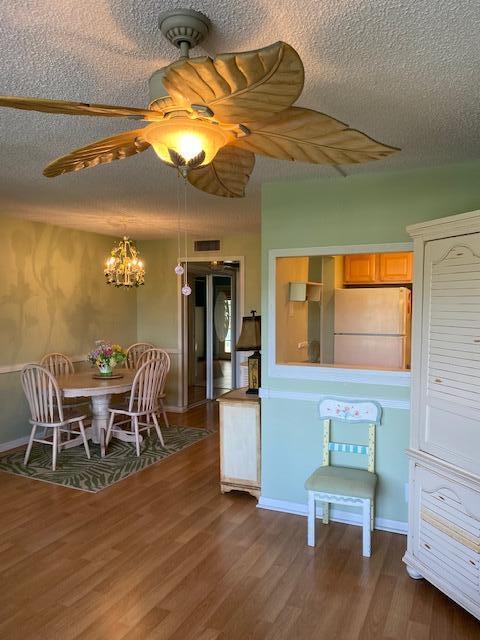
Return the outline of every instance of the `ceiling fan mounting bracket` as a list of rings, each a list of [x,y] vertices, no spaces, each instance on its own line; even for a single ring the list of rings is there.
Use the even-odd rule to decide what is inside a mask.
[[[203,41],[210,31],[211,25],[209,18],[200,12],[190,9],[175,9],[167,11],[161,13],[159,17],[159,27],[163,35],[175,46],[179,48],[183,57],[188,57],[190,49],[196,47]]]

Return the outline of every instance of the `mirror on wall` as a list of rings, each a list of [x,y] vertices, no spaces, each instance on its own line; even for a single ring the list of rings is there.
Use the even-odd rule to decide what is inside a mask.
[[[410,364],[412,252],[388,253],[360,253],[341,255],[321,255],[282,257],[276,258],[276,363],[295,364],[388,370],[409,370]]]

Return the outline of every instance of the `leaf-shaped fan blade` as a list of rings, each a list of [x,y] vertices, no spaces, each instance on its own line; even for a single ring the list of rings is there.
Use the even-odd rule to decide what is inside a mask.
[[[185,58],[168,66],[162,82],[176,104],[199,104],[206,105],[213,111],[215,118],[226,123],[252,122],[264,120],[292,105],[303,90],[304,72],[302,61],[296,51],[289,44],[278,42],[265,48],[253,51],[234,54],[224,54],[217,56],[215,60],[205,57],[189,59]]]
[[[268,121],[261,123],[249,125],[250,135],[234,141],[235,146],[260,154],[276,158],[322,164],[346,164],[359,163],[384,158],[399,150],[380,143],[372,139],[365,134],[353,129],[329,116],[312,110],[296,107],[290,107]]]
[[[255,157],[252,153],[230,146],[226,146],[219,151],[212,162],[206,166],[191,170],[188,174],[188,179],[191,184],[197,188],[210,194],[225,197],[243,197],[245,194],[245,188],[255,163]]]
[[[63,101],[25,97],[5,96],[0,96],[0,107],[7,107],[25,110],[31,110],[48,113],[72,115],[100,116],[111,117],[124,117],[132,119],[145,120],[159,120],[163,118],[163,113],[157,110],[143,109],[128,107]]]
[[[50,163],[44,170],[43,174],[48,177],[52,177],[66,173],[92,167],[103,163],[107,163],[134,155],[147,149],[151,145],[142,138],[143,129],[136,129],[138,130],[127,131],[117,135],[101,140],[79,149]]]

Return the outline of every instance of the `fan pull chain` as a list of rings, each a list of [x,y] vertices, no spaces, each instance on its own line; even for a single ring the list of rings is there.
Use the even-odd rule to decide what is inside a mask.
[[[192,292],[191,288],[188,283],[188,253],[187,230],[187,180],[185,175],[184,178],[184,214],[183,218],[184,228],[184,249],[185,259],[184,280],[184,284],[180,292],[185,296],[189,296]]]
[[[181,276],[184,272],[184,269],[181,263],[181,251],[180,247],[181,241],[181,216],[180,193],[180,175],[181,174],[177,173],[176,196],[177,194],[177,264],[174,270],[177,276]]]

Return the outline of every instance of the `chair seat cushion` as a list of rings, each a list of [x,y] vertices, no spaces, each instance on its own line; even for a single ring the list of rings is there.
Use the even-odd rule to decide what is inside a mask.
[[[309,491],[314,491],[334,494],[338,495],[373,499],[375,495],[375,489],[377,481],[376,474],[363,469],[333,466],[322,466],[315,470],[305,482],[305,488]]]

